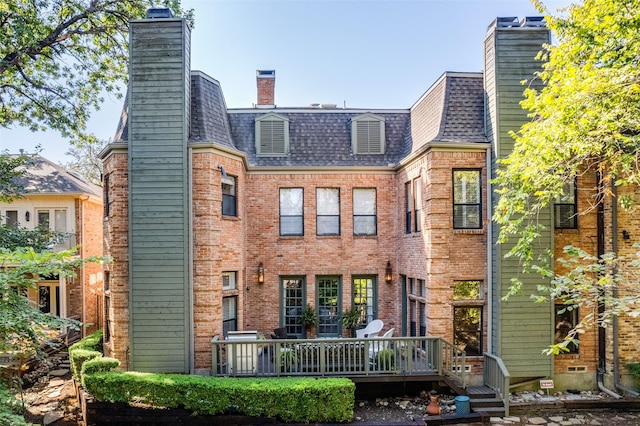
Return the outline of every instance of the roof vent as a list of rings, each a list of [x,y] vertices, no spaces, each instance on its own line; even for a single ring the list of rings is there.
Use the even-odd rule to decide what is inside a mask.
[[[546,27],[546,22],[544,17],[542,16],[534,16],[532,17],[525,17],[522,21],[520,25],[522,27]]]
[[[150,8],[147,11],[146,18],[149,19],[172,18],[173,18],[173,14],[169,8]]]

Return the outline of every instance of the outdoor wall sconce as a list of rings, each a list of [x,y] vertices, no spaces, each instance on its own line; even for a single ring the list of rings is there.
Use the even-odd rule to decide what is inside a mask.
[[[630,235],[628,231],[627,230],[623,230],[622,232],[623,238],[624,240],[628,240],[630,239]]]
[[[258,282],[259,284],[263,284],[264,282],[264,268],[262,262],[260,262],[258,268]]]
[[[218,168],[220,171],[223,178],[227,178],[228,175],[227,175],[226,171],[223,166],[219,165]]]
[[[392,282],[392,268],[390,262],[391,261],[388,261],[386,266],[385,273],[385,281],[387,284],[391,284]]]
[[[28,210],[25,214],[25,219],[28,223],[30,220],[30,213]]]

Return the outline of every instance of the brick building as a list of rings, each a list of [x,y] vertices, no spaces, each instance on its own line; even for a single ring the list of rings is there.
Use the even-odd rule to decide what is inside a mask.
[[[438,335],[464,349],[474,378],[482,375],[483,351],[502,357],[516,381],[550,376],[569,386],[596,387],[596,369],[605,357],[598,354],[598,329],[587,332],[575,353],[552,358],[540,352],[554,341],[556,324],[567,319],[551,303],[534,304],[526,293],[542,281],[539,276],[524,276],[525,292],[506,301],[502,299],[519,267],[496,243],[497,229],[490,219],[495,196],[490,183],[498,159],[507,156],[514,144],[508,133],[528,119],[518,104],[523,95],[521,83],[541,67],[534,57],[551,35],[541,19],[498,18],[490,25],[484,42],[485,68],[484,73],[445,73],[408,109],[354,109],[315,104],[305,107],[277,107],[274,70],[257,71],[257,104],[249,108],[227,109],[219,82],[204,73],[190,70],[190,30],[184,20],[169,18],[132,21],[129,91],[115,140],[104,151],[105,251],[116,260],[106,267],[106,350],[130,370],[200,372],[211,368],[211,338],[231,330],[258,330],[268,335],[274,328],[286,326],[289,333],[304,337],[305,329],[296,321],[304,304],[312,304],[320,316],[317,336],[336,336],[344,334],[337,320],[341,312],[353,306],[361,308],[363,324],[376,317],[401,335]],[[585,190],[539,218],[550,226],[541,243],[557,251],[571,241],[591,242],[597,229],[595,213],[581,217],[580,222],[563,223],[569,213],[589,201]],[[585,178],[577,187],[594,185]]]
[[[11,203],[0,202],[0,217],[4,225],[34,229],[39,226],[47,226],[52,230],[66,235],[66,239],[53,247],[55,251],[67,250],[80,245],[77,255],[81,258],[87,258],[93,256],[102,256],[103,251],[102,200],[102,191],[100,187],[90,183],[80,176],[68,171],[39,155],[32,155],[25,167],[25,174],[16,179],[16,183],[21,184],[25,192],[23,197],[14,199]],[[103,265],[94,263],[87,263],[77,271],[77,276],[73,278],[61,278],[55,275],[40,278],[35,289],[29,289],[29,299],[40,306],[42,312],[66,318],[76,318],[85,324],[82,330],[83,335],[94,332],[103,326]]]

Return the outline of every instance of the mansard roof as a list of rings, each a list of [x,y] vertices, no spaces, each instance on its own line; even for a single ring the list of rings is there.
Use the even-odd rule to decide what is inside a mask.
[[[298,167],[344,167],[387,166],[397,163],[410,154],[430,143],[487,143],[484,127],[484,97],[482,73],[444,73],[410,109],[349,109],[332,106],[325,108],[317,106],[289,108],[276,106],[228,109],[219,82],[200,71],[191,71],[191,106],[189,143],[205,142],[216,143],[243,152],[250,166],[281,167],[293,166]],[[274,114],[289,121],[289,154],[277,156],[257,155],[255,141],[255,121],[267,114]],[[385,122],[385,154],[353,154],[351,140],[351,120],[364,114],[382,118]],[[114,142],[126,142],[128,138],[128,105],[126,101]]]

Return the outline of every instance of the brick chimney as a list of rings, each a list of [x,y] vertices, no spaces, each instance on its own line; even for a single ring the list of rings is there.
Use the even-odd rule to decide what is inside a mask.
[[[256,70],[257,80],[257,106],[275,106],[275,70]]]

